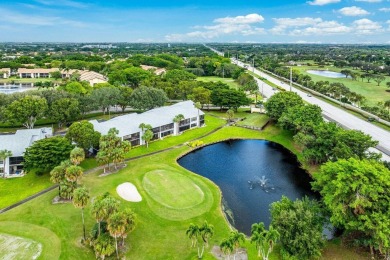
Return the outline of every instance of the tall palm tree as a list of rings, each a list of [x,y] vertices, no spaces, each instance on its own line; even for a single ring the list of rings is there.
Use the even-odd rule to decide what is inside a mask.
[[[200,234],[200,230],[198,225],[191,223],[186,232],[186,234],[191,240],[191,247],[195,247],[197,244],[198,238]]]
[[[71,151],[70,156],[70,160],[73,164],[78,165],[85,159],[85,154],[84,149],[77,147],[76,147]]]
[[[67,167],[71,166],[71,162],[68,160],[64,160],[66,161],[61,162],[61,164],[52,169],[50,173],[51,176],[50,179],[53,183],[60,184],[65,178],[66,171]],[[61,185],[59,185],[59,197],[61,194]]]
[[[115,247],[116,251],[117,259],[119,259],[118,247],[117,238],[119,237],[125,232],[126,228],[126,222],[122,212],[114,212],[108,219],[108,223],[107,228],[111,236],[114,237],[115,241]]]
[[[234,258],[235,259],[237,252],[241,245],[241,243],[244,243],[245,241],[245,235],[243,233],[236,231],[232,231],[230,235],[230,238],[233,244],[234,250],[235,251]]]
[[[174,125],[175,123],[175,127],[177,130],[177,135],[179,132],[179,125],[180,121],[181,121],[185,118],[184,115],[180,114],[176,115],[173,119]]]
[[[95,219],[98,224],[98,237],[100,236],[101,232],[101,222],[103,221],[104,217],[104,205],[102,201],[103,200],[97,199],[96,198],[92,205],[92,214],[95,218]]]
[[[221,242],[220,247],[221,251],[226,255],[227,255],[228,259],[230,259],[230,256],[234,249],[234,247],[231,239],[227,238],[229,239],[225,239]]]
[[[123,210],[126,225],[124,233],[121,234],[122,240],[122,245],[124,245],[124,241],[128,234],[128,233],[132,232],[135,228],[135,222],[136,218],[135,213],[129,208],[127,208]]]
[[[209,225],[207,221],[204,221],[203,225],[200,228],[200,233],[203,241],[206,246],[207,248],[208,246],[208,242],[210,238],[214,235],[214,226],[210,224]]]
[[[103,234],[93,241],[93,245],[95,252],[95,254],[97,258],[99,257],[104,260],[106,256],[108,256],[112,255],[115,251],[115,247],[112,242],[112,237],[111,237],[107,234]]]
[[[3,170],[3,178],[5,178],[6,164],[6,160],[7,158],[12,156],[12,151],[6,150],[6,149],[4,150],[0,150],[0,158],[3,162],[4,167]]]
[[[266,240],[268,241],[269,245],[267,256],[267,259],[265,260],[268,260],[268,256],[272,251],[275,244],[280,237],[280,233],[275,229],[274,230],[273,226],[270,226],[266,236]]]
[[[79,167],[81,166],[74,165],[72,165],[68,167],[67,166],[65,176],[66,180],[70,182],[75,183],[80,179],[83,174],[83,168]]]
[[[90,196],[88,190],[84,187],[80,187],[76,189],[75,189],[73,193],[73,203],[76,208],[81,208],[82,219],[83,229],[83,234],[84,242],[86,239],[85,223],[84,218],[84,209],[88,203]]]

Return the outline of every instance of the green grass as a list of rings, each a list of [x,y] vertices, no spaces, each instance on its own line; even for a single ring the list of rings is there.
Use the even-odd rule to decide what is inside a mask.
[[[232,78],[224,78],[213,76],[209,76],[205,77],[198,77],[197,79],[198,81],[209,82],[217,82],[219,81],[224,83],[228,85],[230,88],[237,89],[239,88],[239,84],[235,82],[236,81]]]
[[[250,126],[260,127],[264,126],[269,119],[269,117],[268,116],[264,114],[254,113],[248,113],[250,114],[246,115],[244,120],[237,122],[237,125],[241,125]]]
[[[181,134],[177,136],[169,136],[161,140],[157,140],[150,143],[148,148],[145,146],[139,146],[135,147],[126,154],[126,158],[129,158],[143,155],[158,151],[169,148],[171,148],[189,141],[193,140],[210,132],[226,124],[225,120],[211,116],[210,116],[208,112],[205,116],[205,126],[188,130]]]
[[[23,177],[13,178],[0,178],[0,209],[9,206],[38,192],[53,185],[49,179],[49,175],[47,174],[38,177],[35,173],[31,172]]]
[[[41,249],[42,245],[34,240],[28,239],[22,237],[7,235],[9,234],[0,233],[0,259],[7,259],[11,258],[16,259],[35,259],[41,255]]]
[[[40,257],[37,259],[59,259],[61,252],[61,244],[60,240],[57,235],[48,229],[37,225],[34,225],[24,222],[6,221],[2,221],[0,224],[0,233],[11,235],[24,238],[30,240],[32,240],[42,245],[42,251]],[[12,258],[15,259],[32,259],[27,257],[21,258]],[[3,250],[0,250],[0,259],[2,254]],[[18,249],[21,250],[21,248]]]
[[[362,95],[367,99],[366,103],[369,105],[375,105],[379,102],[383,102],[390,99],[390,92],[387,92],[386,82],[390,82],[390,77],[386,75],[386,79],[378,87],[376,82],[372,80],[368,84],[365,79],[363,83],[361,80],[355,81],[351,79],[347,78],[330,78],[311,74],[306,71],[309,70],[323,70],[328,69],[331,71],[339,72],[343,69],[332,67],[320,68],[317,66],[298,66],[293,69],[299,71],[303,74],[311,77],[313,81],[329,81],[330,83],[337,82],[342,83],[352,91]],[[355,72],[362,73],[361,71],[352,70],[351,68],[347,68]]]
[[[145,174],[141,185],[150,197],[160,204],[168,208],[177,209],[186,209],[200,204],[204,199],[204,194],[200,188],[189,178],[174,170],[165,168],[163,164],[160,169],[155,171],[151,171]]]
[[[83,177],[83,184],[90,190],[91,199],[107,191],[121,201],[121,208],[131,207],[137,215],[136,229],[128,237],[125,244],[128,250],[125,254],[126,259],[196,259],[196,249],[190,249],[190,241],[184,234],[190,223],[200,224],[205,220],[214,225],[215,235],[210,241],[210,248],[215,245],[219,245],[222,239],[227,237],[230,230],[221,210],[221,193],[218,187],[208,179],[188,171],[177,164],[176,159],[192,150],[186,146],[182,146],[177,148],[156,154],[130,161],[127,167],[114,174],[103,177],[98,177],[101,171],[94,172]],[[0,215],[0,232],[4,232],[1,227],[6,227],[10,221],[19,220],[17,227],[28,230],[30,225],[37,225],[46,230],[51,230],[60,240],[61,259],[93,259],[94,255],[91,249],[85,247],[79,243],[82,233],[82,229],[80,209],[76,209],[72,204],[60,204],[52,205],[51,201],[56,195],[58,191],[52,191]],[[291,133],[271,125],[264,131],[255,131],[238,127],[224,127],[211,135],[201,138],[205,143],[211,143],[230,138],[265,139],[277,142],[299,155],[299,149],[294,146]],[[171,199],[173,194],[163,188],[173,187],[177,183],[199,187],[204,195],[203,201],[197,205],[198,199],[187,204],[189,207],[183,209],[184,201],[174,203]],[[116,187],[125,182],[131,182],[136,186],[143,200],[136,203],[125,201],[116,194]],[[161,176],[148,176],[153,172],[170,172],[170,179],[174,179],[168,184],[159,183],[158,192],[160,197],[156,199],[157,193],[153,191],[151,197],[143,186],[143,179],[151,177],[153,182],[161,182],[165,179]],[[344,254],[354,256],[347,248],[330,248],[331,252],[338,257],[332,259],[343,259]],[[90,212],[90,204],[85,210],[85,215],[87,230],[91,229],[95,222]],[[257,259],[255,247],[247,241],[245,245],[248,251],[248,259]],[[23,236],[40,242],[47,237],[45,231],[35,230],[34,232],[41,240]],[[209,250],[206,249],[204,259],[214,259]],[[269,259],[279,259],[276,249]],[[178,218],[188,213],[185,218]],[[185,211],[194,208],[193,212]],[[183,190],[177,193],[182,194]],[[44,241],[51,241],[50,238]],[[53,257],[47,259],[57,259]],[[54,250],[57,246],[53,246]]]

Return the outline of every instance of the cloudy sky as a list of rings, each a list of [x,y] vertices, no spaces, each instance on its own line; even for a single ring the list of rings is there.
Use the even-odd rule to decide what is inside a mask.
[[[188,1],[184,0],[112,0],[89,1],[85,0],[0,0],[0,41],[5,42],[16,41],[31,42],[196,42],[241,42],[278,43],[383,43],[390,44],[390,0],[271,0],[227,0],[223,1],[209,0]]]

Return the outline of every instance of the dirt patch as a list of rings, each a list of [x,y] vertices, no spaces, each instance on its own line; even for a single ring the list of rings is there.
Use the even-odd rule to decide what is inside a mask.
[[[13,236],[6,234],[0,233],[0,259],[4,260],[23,259],[31,259],[35,260],[41,255],[42,249],[42,244],[39,243],[33,240],[15,236]]]
[[[226,255],[221,251],[219,246],[213,246],[212,250],[211,251],[214,256],[218,259],[220,260],[224,259],[228,259],[228,256]],[[235,253],[235,260],[248,260],[248,257],[247,252],[245,248],[239,248],[237,251],[236,255]],[[232,259],[234,255],[233,252],[230,256],[230,259]]]

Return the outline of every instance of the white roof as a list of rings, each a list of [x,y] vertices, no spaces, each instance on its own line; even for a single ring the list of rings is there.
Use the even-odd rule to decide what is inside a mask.
[[[185,101],[169,106],[161,107],[150,110],[141,114],[134,113],[116,117],[112,119],[103,122],[99,122],[96,120],[89,121],[94,125],[94,129],[104,135],[108,133],[109,129],[115,127],[119,132],[118,136],[122,137],[131,134],[136,133],[142,131],[139,127],[140,123],[150,124],[153,128],[156,127],[172,123],[175,116],[179,114],[183,115],[185,119],[199,116],[198,115],[198,109],[194,108],[194,103],[191,101]],[[199,111],[199,115],[203,115],[203,111]]]
[[[15,134],[9,135],[0,135],[0,150],[4,150],[4,149],[8,150],[12,152],[12,156],[23,156],[25,149],[32,145],[32,143],[36,141],[52,135],[52,128],[41,128],[39,129],[29,129],[17,130]]]

